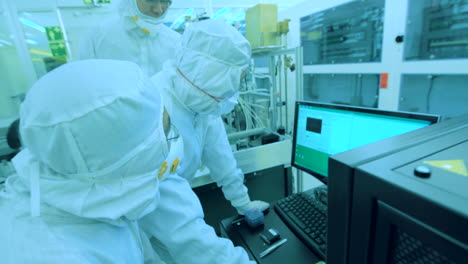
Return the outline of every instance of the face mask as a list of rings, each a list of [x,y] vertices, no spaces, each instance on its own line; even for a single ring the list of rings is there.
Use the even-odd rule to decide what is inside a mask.
[[[164,22],[164,19],[167,13],[168,7],[162,16],[158,17],[154,17],[146,15],[140,11],[138,7],[137,6],[136,1],[132,1],[133,9],[137,11],[136,12],[137,14],[132,17],[136,24],[140,27],[143,32],[149,35],[154,35],[157,31],[156,27],[160,24]],[[169,2],[168,0],[169,4],[170,6],[170,0]]]
[[[155,35],[157,32],[157,26],[163,22],[163,19],[149,18],[141,18],[138,16],[134,16],[133,19],[138,26],[142,31],[143,32],[148,35]]]
[[[239,94],[239,92],[236,92],[234,95],[228,98],[226,98],[217,104],[216,109],[210,114],[216,116],[220,116],[228,113],[232,111],[237,104],[239,102],[237,101]]]

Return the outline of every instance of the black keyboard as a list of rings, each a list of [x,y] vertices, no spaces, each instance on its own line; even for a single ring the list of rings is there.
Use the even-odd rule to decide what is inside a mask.
[[[322,259],[326,259],[327,227],[327,205],[316,199],[313,190],[301,193],[297,193],[282,199],[277,202],[274,207],[275,211],[283,220],[290,229],[312,250],[319,255]]]

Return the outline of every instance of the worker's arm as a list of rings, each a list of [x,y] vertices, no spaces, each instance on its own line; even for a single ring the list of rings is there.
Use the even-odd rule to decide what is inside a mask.
[[[250,202],[247,188],[244,184],[244,174],[237,166],[237,161],[234,156],[221,118],[215,119],[206,119],[205,122],[206,129],[204,137],[204,142],[202,154],[202,163],[209,168],[211,177],[223,191],[225,198],[231,202],[232,206],[238,209],[247,206]]]
[[[154,237],[158,240],[165,246],[176,263],[198,263],[202,264],[213,263],[239,264],[244,263],[256,263],[249,261],[246,251],[239,247],[235,247],[230,240],[218,237],[213,228],[205,223],[202,208],[198,198],[192,190],[188,182],[181,177],[174,175],[170,175],[163,178],[160,182],[160,204],[156,210],[140,220],[140,225],[146,234]]]

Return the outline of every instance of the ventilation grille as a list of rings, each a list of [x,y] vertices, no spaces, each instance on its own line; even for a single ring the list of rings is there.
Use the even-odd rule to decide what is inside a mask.
[[[391,249],[389,261],[390,264],[457,264],[451,260],[447,257],[438,251],[431,247],[425,244],[419,240],[399,229],[397,229],[393,236],[390,249]]]

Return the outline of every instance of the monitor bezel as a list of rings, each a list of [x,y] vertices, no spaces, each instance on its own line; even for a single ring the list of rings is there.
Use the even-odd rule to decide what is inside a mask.
[[[440,120],[440,116],[431,114],[400,111],[395,111],[373,108],[357,106],[346,105],[329,103],[318,102],[312,101],[301,101],[297,100],[295,104],[294,123],[294,128],[292,132],[292,141],[291,164],[292,166],[313,176],[325,184],[328,184],[328,176],[323,175],[317,172],[311,170],[299,165],[295,164],[295,160],[296,142],[297,138],[296,134],[298,121],[298,110],[300,106],[310,106],[341,110],[358,112],[383,115],[397,117],[416,119],[426,121],[428,121],[432,124],[438,123]]]

